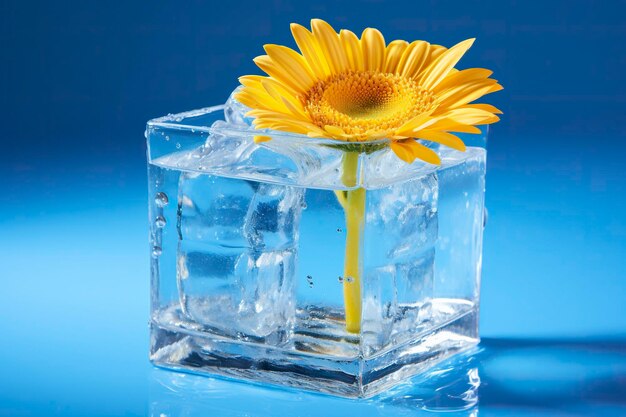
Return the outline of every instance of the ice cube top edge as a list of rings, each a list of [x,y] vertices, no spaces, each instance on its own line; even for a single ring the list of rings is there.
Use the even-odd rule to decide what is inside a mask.
[[[468,147],[465,153],[427,142],[423,143],[433,148],[441,157],[442,163],[439,167],[419,161],[408,164],[396,157],[388,146],[369,154],[360,154],[356,185],[347,187],[342,181],[342,160],[345,152],[336,147],[337,140],[312,138],[302,135],[266,130],[256,130],[245,115],[248,109],[231,98],[224,104],[165,116],[148,121],[146,133],[149,163],[168,168],[287,185],[336,190],[363,187],[369,189],[375,189],[416,178],[456,165],[470,158],[484,158],[488,128],[484,127],[479,135],[459,134]],[[273,140],[256,144],[253,139],[257,135],[269,135]]]

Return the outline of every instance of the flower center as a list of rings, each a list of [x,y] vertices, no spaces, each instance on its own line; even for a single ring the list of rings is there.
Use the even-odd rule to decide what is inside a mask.
[[[304,100],[304,105],[314,124],[322,128],[329,125],[341,128],[345,132],[347,141],[363,141],[376,136],[375,133],[388,131],[399,127],[416,116],[431,109],[434,99],[434,95],[418,86],[412,79],[393,74],[370,71],[349,71],[331,76],[315,84],[308,92]]]

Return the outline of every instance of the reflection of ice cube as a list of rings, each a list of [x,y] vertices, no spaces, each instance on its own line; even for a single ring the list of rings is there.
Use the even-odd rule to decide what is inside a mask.
[[[278,343],[283,340],[293,322],[294,311],[293,298],[297,234],[304,190],[300,188],[218,177],[205,174],[183,173],[179,185],[178,231],[179,237],[177,268],[180,301],[184,312],[190,319],[215,332],[249,340],[263,339],[267,343]]]
[[[226,122],[234,125],[243,126],[251,126],[253,118],[244,116],[246,113],[251,110],[250,108],[241,103],[234,98],[235,94],[239,92],[242,88],[241,86],[236,89],[232,93],[225,104],[224,113]]]

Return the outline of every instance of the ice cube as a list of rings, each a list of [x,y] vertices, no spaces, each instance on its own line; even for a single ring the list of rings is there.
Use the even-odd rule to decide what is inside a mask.
[[[224,113],[225,119],[227,123],[238,126],[251,126],[253,118],[245,116],[246,113],[251,110],[251,109],[238,101],[234,96],[243,88],[240,86],[232,92],[225,104]]]
[[[256,253],[233,248],[224,248],[208,245],[196,245],[193,252],[189,252],[191,245],[185,245],[186,252],[179,252],[179,262],[185,265],[186,276],[179,278],[183,311],[194,322],[215,333],[250,341],[262,341],[266,343],[280,343],[286,336],[295,316],[295,310],[293,293],[295,258],[295,250],[290,250]]]
[[[366,216],[364,230],[364,270],[366,275],[363,281],[363,319],[362,324],[364,351],[367,356],[373,354],[391,343],[401,343],[420,329],[429,318],[430,304],[433,291],[434,264],[438,225],[437,211],[438,185],[436,174],[432,173],[415,179],[368,191]]]
[[[297,243],[299,221],[304,200],[304,190],[301,188],[264,183],[254,183],[256,187],[255,193],[248,210],[245,222],[244,231],[248,242],[254,250],[264,251],[268,250],[294,247]]]
[[[251,341],[263,341],[267,343],[280,343],[286,336],[295,316],[294,287],[297,237],[304,190],[300,188],[193,173],[181,173],[179,185],[178,224],[179,238],[177,258],[177,269],[179,296],[184,314],[193,321],[216,333]]]
[[[255,192],[254,187],[256,183],[234,179],[218,177],[210,175],[193,173],[183,173],[180,178],[179,191],[179,215],[181,240],[186,241],[192,240],[197,241],[213,242],[232,247],[243,247],[247,245],[243,232],[246,214]]]
[[[373,246],[367,247],[365,256],[372,265],[387,265],[391,261],[396,262],[406,257],[411,257],[433,247],[437,237],[437,210],[438,184],[436,174],[429,174],[422,177],[388,186],[384,188],[368,191],[367,196],[366,224],[364,242],[376,242]]]
[[[439,218],[439,238],[437,244],[437,256],[436,279],[438,286],[435,290],[439,297],[449,297],[462,295],[466,299],[471,300],[475,298],[477,290],[476,274],[480,274],[484,217],[485,164],[486,158],[486,149],[473,147],[467,149],[463,160],[438,172],[439,192],[438,214]]]

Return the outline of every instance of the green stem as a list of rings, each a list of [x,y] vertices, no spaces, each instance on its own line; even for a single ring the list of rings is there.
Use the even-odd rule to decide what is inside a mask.
[[[357,189],[337,192],[338,199],[345,211],[346,223],[346,241],[344,265],[344,277],[343,281],[346,330],[352,333],[360,333],[361,315],[361,288],[360,237],[365,211],[366,192],[362,187]],[[344,154],[342,180],[345,186],[353,188],[356,184],[359,156],[359,152],[348,152]]]

